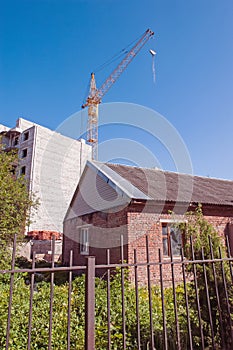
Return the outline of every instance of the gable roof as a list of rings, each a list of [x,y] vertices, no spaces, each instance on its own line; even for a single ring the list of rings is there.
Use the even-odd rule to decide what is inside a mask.
[[[110,166],[115,164],[102,163],[94,161],[90,162],[91,161],[87,161],[87,166],[88,166],[94,170],[98,176],[99,176],[107,183],[113,188],[114,188],[117,193],[122,193],[128,197],[130,199],[134,198],[135,199],[147,200],[152,199],[146,192],[141,190],[139,186],[135,186],[135,184],[131,182],[131,179],[123,176],[114,169],[110,168],[112,167]]]
[[[122,205],[126,205],[133,200],[146,202],[150,201],[180,203],[197,203],[215,205],[224,205],[233,208],[233,181],[210,178],[165,171],[151,168],[142,168],[117,164],[103,163],[95,161],[87,161],[86,165],[79,182],[64,220],[65,221],[75,217],[98,211],[108,210]]]
[[[139,198],[143,200],[151,199],[138,189],[127,180],[123,178],[113,170],[103,163],[100,163],[87,161],[85,168],[82,174],[75,192],[72,199],[64,220],[64,221],[69,220],[75,217],[80,216],[94,212],[108,210],[118,207],[127,205],[133,198]]]
[[[110,169],[114,171],[124,179],[130,182],[134,186],[153,200],[159,201],[184,202],[190,202],[206,204],[223,205],[233,206],[233,181],[184,174],[159,170],[159,169],[142,168],[115,164],[106,164]]]

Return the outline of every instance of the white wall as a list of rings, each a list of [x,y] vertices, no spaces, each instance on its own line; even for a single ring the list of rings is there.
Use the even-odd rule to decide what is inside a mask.
[[[80,177],[85,165],[87,159],[91,159],[91,147],[78,141],[72,139],[59,134],[41,126],[35,126],[34,143],[32,153],[32,165],[30,178],[31,190],[39,197],[40,203],[37,213],[33,215],[32,219],[34,222],[30,225],[29,230],[49,230],[62,232],[62,223]]]
[[[64,136],[32,122],[19,118],[16,123],[16,127],[22,130],[17,147],[19,151],[19,158],[20,160],[19,173],[23,166],[27,167],[25,175],[29,182],[29,189],[35,193],[39,200],[40,204],[37,211],[32,211],[31,217],[32,223],[26,229],[27,231],[38,230],[62,232],[63,226],[63,221],[73,195],[87,160],[91,160],[91,147],[84,143]],[[24,140],[24,135],[26,131],[30,134],[28,140]],[[0,125],[0,131],[8,130],[8,127]],[[27,156],[23,158],[22,153],[24,149],[27,149]]]

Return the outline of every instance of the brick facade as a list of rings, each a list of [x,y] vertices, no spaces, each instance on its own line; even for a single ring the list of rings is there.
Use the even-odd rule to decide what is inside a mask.
[[[74,254],[74,258],[73,263],[76,265],[84,265],[86,262],[86,256],[80,254],[80,227],[87,225],[91,225],[89,228],[89,255],[94,255],[96,258],[96,264],[107,264],[106,250],[111,247],[111,263],[118,263],[121,259],[120,249],[121,237],[123,237],[124,245],[124,259],[127,259],[127,244],[128,240],[127,235],[127,208],[113,213],[96,212],[94,213],[85,215],[81,217],[71,219],[64,222],[64,232],[69,233],[63,236],[63,264],[69,264],[69,258],[70,250],[73,250]]]
[[[27,236],[32,239],[35,240],[52,240],[53,236],[55,239],[56,240],[60,240],[62,237],[60,232],[55,231],[37,230],[33,230],[35,231],[31,231],[27,232]]]
[[[89,254],[96,256],[96,264],[106,264],[106,248],[110,248],[110,259],[111,263],[118,263],[121,261],[120,246],[120,240],[121,234],[124,238],[124,259],[129,263],[134,263],[134,251],[137,250],[137,262],[147,262],[146,241],[146,236],[148,237],[149,251],[149,261],[154,262],[159,261],[159,250],[160,248],[162,260],[170,262],[170,258],[166,256],[163,257],[162,230],[162,222],[168,220],[173,220],[184,221],[183,208],[180,206],[180,212],[171,215],[166,213],[174,207],[171,203],[164,206],[163,212],[156,211],[156,205],[147,205],[140,203],[134,203],[121,210],[111,213],[107,213],[97,212],[85,215],[80,218],[74,218],[65,222],[64,231],[66,234],[64,238],[63,253],[63,262],[68,265],[69,259],[69,252],[72,248],[74,252],[74,265],[85,265],[86,259],[80,252],[79,233],[77,228],[85,224],[90,225],[89,235],[89,241],[90,245]],[[225,237],[229,232],[229,226],[233,219],[233,213],[232,209],[224,206],[215,206],[207,205],[203,207],[204,217],[215,227],[221,237],[225,242]],[[151,279],[155,283],[159,281],[159,265],[150,267]],[[170,264],[169,267],[163,266],[163,280],[165,284],[171,282],[171,273]],[[138,267],[138,277],[140,282],[145,283],[147,276],[147,272],[145,267]],[[176,280],[179,281],[181,274],[181,266],[175,265],[174,270]],[[72,236],[67,236],[67,232],[72,232]],[[232,235],[229,241],[233,244]],[[180,260],[180,257],[174,257],[174,259]],[[189,210],[194,210],[194,207],[190,207]]]
[[[134,251],[136,248],[137,254],[137,262],[143,262],[147,261],[146,244],[146,236],[148,236],[149,254],[149,261],[154,262],[159,260],[159,249],[160,249],[162,260],[170,262],[170,258],[166,256],[163,256],[162,233],[162,220],[177,220],[181,222],[185,220],[185,216],[181,214],[177,214],[173,215],[167,214],[169,206],[165,207],[162,214],[153,213],[150,209],[145,213],[140,210],[141,208],[134,207],[133,210],[128,210],[128,238],[129,242],[128,247],[128,263],[134,263]],[[228,235],[229,237],[230,244],[233,245],[233,233],[229,235],[229,223],[233,221],[233,211],[225,207],[217,206],[203,206],[203,211],[205,219],[212,224],[222,238],[223,242],[225,242],[225,236]],[[163,280],[165,284],[171,282],[171,269],[169,264],[167,269],[165,265],[163,268]],[[150,270],[152,281],[159,282],[159,266],[151,266]],[[146,272],[145,268],[138,268],[138,277],[141,282],[146,281]],[[178,282],[180,280],[181,272],[180,265],[174,266],[175,277]],[[174,260],[180,260],[180,257],[173,257]]]
[[[97,264],[106,264],[106,249],[109,248],[111,263],[118,263],[123,260],[134,265],[136,250],[138,263],[152,263],[151,267],[140,265],[137,270],[140,282],[144,283],[147,279],[147,274],[150,273],[150,277],[153,282],[159,281],[161,269],[160,260],[166,263],[162,271],[164,283],[170,283],[171,277],[171,255],[173,255],[175,280],[180,280],[181,274],[181,263],[180,249],[186,240],[172,223],[177,222],[182,222],[187,219],[185,215],[186,211],[194,211],[201,202],[204,216],[215,228],[224,242],[227,234],[229,238],[233,254],[233,181],[194,176],[169,172],[151,168],[141,168],[116,164],[93,162],[87,163],[75,193],[64,221],[64,231],[63,262],[68,265],[70,249],[74,251],[74,265],[86,265],[86,255],[95,255]],[[122,257],[120,244],[123,237],[124,253]],[[133,267],[130,272],[133,281]]]

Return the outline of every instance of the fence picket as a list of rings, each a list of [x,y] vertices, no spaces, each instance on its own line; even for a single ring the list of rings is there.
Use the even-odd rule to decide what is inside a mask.
[[[209,335],[212,339],[212,348],[216,350],[220,346],[226,350],[230,349],[233,342],[233,333],[231,289],[232,266],[233,258],[229,255],[223,257],[220,249],[218,257],[214,256],[211,239],[209,237],[210,259],[206,259],[202,248],[201,259],[197,260],[193,248],[192,238],[190,238],[190,244],[192,260],[185,259],[183,249],[181,251],[181,257],[174,259],[171,253],[171,257],[163,260],[162,251],[158,249],[158,261],[153,261],[150,257],[151,255],[148,236],[146,236],[145,250],[145,261],[139,261],[136,248],[133,252],[133,263],[124,262],[124,248],[122,236],[120,249],[121,262],[112,264],[110,258],[110,249],[106,250],[106,264],[96,264],[94,256],[86,256],[86,266],[74,266],[73,261],[73,252],[70,253],[70,261],[69,266],[55,266],[54,259],[54,239],[52,243],[52,262],[49,268],[36,267],[34,254],[31,268],[20,269],[15,267],[16,251],[16,235],[13,244],[11,267],[9,270],[0,270],[0,275],[10,275],[7,317],[6,325],[5,350],[11,349],[14,309],[14,288],[16,281],[16,274],[30,273],[29,306],[27,342],[27,350],[33,348],[32,329],[34,329],[33,314],[36,297],[34,293],[35,274],[48,272],[51,276],[50,283],[50,295],[48,323],[48,349],[53,349],[53,313],[55,306],[54,297],[55,274],[59,272],[68,272],[67,287],[67,340],[67,350],[72,349],[71,318],[72,312],[73,278],[76,273],[85,273],[85,350],[95,350],[96,343],[95,306],[95,279],[99,271],[105,271],[104,275],[106,292],[104,301],[105,305],[105,314],[106,330],[103,326],[106,336],[106,348],[109,350],[114,347],[114,332],[112,323],[113,315],[110,308],[114,308],[114,302],[111,298],[112,289],[112,279],[116,270],[120,268],[120,275],[119,296],[121,300],[120,330],[122,349],[128,348],[128,316],[131,310],[128,310],[128,289],[130,288],[134,291],[131,295],[135,306],[134,312],[135,322],[135,343],[139,350],[149,346],[149,350],[160,349],[171,349],[171,341],[177,350],[195,349],[194,337],[199,337],[199,348],[204,349],[207,341],[203,328],[203,323],[202,306],[200,296],[200,286],[198,282],[198,272],[203,271],[204,291],[206,298],[205,309],[209,319],[210,329]],[[183,336],[180,322],[179,307],[177,296],[177,286],[182,285],[182,300],[185,311],[186,323],[188,331],[188,340]],[[142,296],[140,287],[144,288],[144,297],[148,306],[147,313],[148,320],[147,338],[145,343],[144,332],[145,320],[142,320],[143,310],[140,305]],[[171,326],[169,318],[166,290],[168,281],[171,293],[172,307],[173,322],[172,329],[173,339],[171,339]],[[160,329],[156,328],[155,318],[155,310],[157,306],[155,302],[156,293],[161,296],[160,303],[161,310]],[[214,325],[213,302],[219,315],[218,336],[216,336],[217,329]],[[192,299],[196,305],[190,313],[190,303],[189,286],[191,282],[193,290]],[[225,324],[228,321],[229,339],[225,340],[226,334]],[[192,312],[195,312],[196,325],[191,322]],[[181,272],[178,282],[176,273],[180,268]],[[218,288],[221,279],[222,291]],[[143,275],[144,281],[140,280]],[[192,330],[195,325],[195,332]]]

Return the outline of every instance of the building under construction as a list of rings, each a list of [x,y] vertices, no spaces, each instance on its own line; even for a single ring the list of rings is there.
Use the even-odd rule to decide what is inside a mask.
[[[19,163],[18,171],[20,175],[25,175],[29,185],[29,191],[33,191],[39,200],[40,204],[36,212],[31,213],[31,222],[29,226],[25,228],[25,233],[33,235],[39,235],[40,240],[48,238],[56,232],[58,237],[62,232],[62,225],[64,217],[74,192],[87,159],[91,159],[91,146],[86,144],[84,140],[76,140],[69,138],[49,129],[21,118],[16,121],[16,125],[12,128],[6,126],[0,125],[0,133],[2,137],[3,146],[5,150],[18,149]]]
[[[30,191],[35,194],[39,198],[40,202],[39,208],[35,213],[31,213],[31,224],[24,230],[28,235],[37,236],[40,240],[47,239],[51,239],[51,235],[59,236],[63,230],[63,220],[87,160],[98,160],[98,107],[104,96],[132,61],[146,43],[154,34],[153,30],[147,29],[139,39],[133,43],[131,49],[126,48],[121,51],[124,55],[123,59],[106,79],[99,89],[96,87],[95,74],[91,74],[89,94],[81,108],[88,107],[87,139],[87,143],[83,140],[75,140],[36,124],[21,118],[18,119],[15,127],[11,128],[0,125],[0,132],[5,150],[17,149],[19,157],[19,175],[24,175],[28,181]],[[150,50],[150,53],[154,56],[156,51]]]

